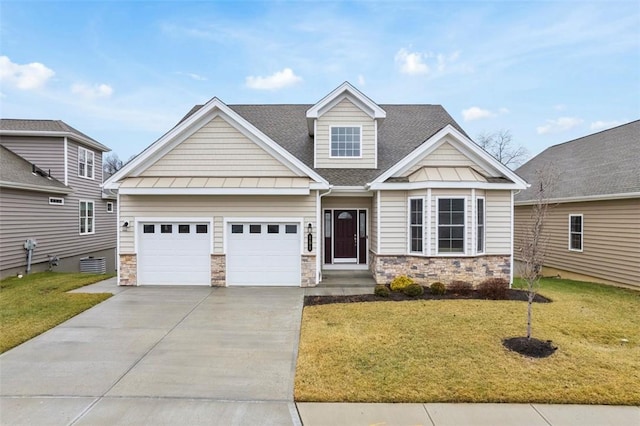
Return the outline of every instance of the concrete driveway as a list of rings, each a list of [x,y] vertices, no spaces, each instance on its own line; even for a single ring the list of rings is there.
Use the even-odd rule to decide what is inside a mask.
[[[155,424],[296,425],[300,423],[293,399],[294,375],[304,290],[299,288],[235,288],[169,287],[108,288],[119,292],[106,301],[51,330],[0,356],[0,424],[76,425]]]

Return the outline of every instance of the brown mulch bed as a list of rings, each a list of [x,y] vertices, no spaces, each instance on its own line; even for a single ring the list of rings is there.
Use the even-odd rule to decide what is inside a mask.
[[[553,346],[551,340],[546,340],[546,341],[533,338],[521,337],[514,337],[503,340],[503,345],[510,350],[529,357],[538,358],[544,358],[553,354],[558,348]]]
[[[493,300],[484,297],[476,290],[463,294],[447,293],[443,295],[435,295],[431,293],[428,287],[425,287],[423,295],[416,297],[410,297],[401,292],[391,292],[388,297],[381,297],[373,294],[373,293],[357,295],[308,296],[304,296],[304,305],[307,306],[337,303],[349,303],[364,302],[397,301],[424,300],[454,300],[458,299],[467,300],[471,299],[488,300]],[[527,292],[522,290],[509,289],[505,298],[501,300],[527,301]],[[548,303],[552,300],[538,294],[534,298],[535,303]]]

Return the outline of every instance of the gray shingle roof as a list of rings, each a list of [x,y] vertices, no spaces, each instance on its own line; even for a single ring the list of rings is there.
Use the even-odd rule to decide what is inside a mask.
[[[64,185],[63,183],[52,177],[43,176],[38,173],[33,174],[33,168],[32,164],[22,157],[18,155],[1,145],[0,146],[0,181],[5,186],[23,186],[33,186],[41,188],[45,190],[50,188],[58,192],[72,193],[72,189]]]
[[[379,129],[378,140],[378,156],[379,164],[377,169],[314,169],[332,184],[340,186],[361,186],[373,180],[447,125],[452,125],[464,134],[466,133],[440,105],[379,105],[385,110],[387,115]],[[313,168],[313,137],[309,135],[306,118],[306,111],[314,105],[308,104],[294,104],[292,105],[230,105],[228,106],[309,167]],[[197,105],[180,121],[183,121],[203,106]]]
[[[59,133],[66,133],[73,137],[79,138],[79,141],[86,142],[103,151],[110,151],[109,148],[92,138],[60,120],[21,119],[8,119],[4,118],[0,120],[0,133],[4,131],[10,131],[42,133],[52,132]]]
[[[558,180],[551,198],[565,198],[588,197],[640,192],[640,119],[614,128],[550,147],[520,167],[515,172],[531,184],[531,188],[516,195],[515,202],[532,200],[534,193],[532,189],[537,187],[536,171],[550,164],[558,172]]]

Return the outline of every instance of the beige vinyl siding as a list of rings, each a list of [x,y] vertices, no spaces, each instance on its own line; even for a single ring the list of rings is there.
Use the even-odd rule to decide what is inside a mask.
[[[379,196],[380,192],[376,191],[371,201],[372,205],[370,217],[370,223],[369,246],[370,250],[375,253],[378,253],[379,242],[378,239],[378,213],[377,200]]]
[[[550,207],[544,233],[548,240],[548,245],[545,266],[577,273],[614,282],[640,287],[640,213],[640,199],[598,201],[560,204]],[[569,214],[583,214],[583,252],[569,251],[568,246]],[[519,258],[518,253],[527,224],[530,223],[530,206],[516,206],[515,258]]]
[[[208,177],[219,176],[227,177],[264,176],[296,176],[292,171],[232,126],[222,118],[217,116],[187,139],[178,145],[145,171],[141,176],[204,176]]]
[[[64,183],[64,138],[58,137],[40,137],[10,136],[0,136],[0,143],[13,152],[46,171],[50,171],[53,177]]]
[[[511,207],[511,191],[486,191],[485,198],[485,209],[486,213],[485,222],[486,226],[485,237],[485,254],[511,254],[511,216],[512,212]]]
[[[407,252],[407,221],[408,217],[407,208],[407,191],[379,191],[380,200],[380,240],[381,244],[378,245],[378,254],[403,254]]]
[[[464,166],[471,167],[481,173],[487,175],[487,173],[474,162],[458,150],[448,142],[445,142],[403,174],[402,176],[409,176],[422,167],[457,167]]]
[[[372,197],[322,197],[322,209],[367,209],[371,212],[372,202]]]
[[[222,254],[224,250],[224,219],[231,217],[281,217],[303,218],[303,227],[301,231],[305,239],[305,254],[306,252],[306,226],[311,222],[315,233],[317,228],[316,219],[316,193],[306,196],[180,196],[120,195],[121,209],[120,213],[122,222],[126,220],[133,224],[136,218],[145,217],[210,217],[214,220],[213,234],[215,254]],[[120,233],[120,254],[135,253],[135,226],[131,226]],[[314,234],[313,243],[313,253],[315,253],[318,237]]]
[[[344,99],[317,119],[315,136],[316,168],[376,168],[376,155],[375,124],[373,119],[347,99]],[[330,126],[361,126],[361,158],[335,157],[330,156]]]
[[[89,235],[79,235],[79,202],[77,197],[7,189],[2,189],[0,196],[0,264],[2,270],[26,265],[25,251],[23,245],[26,239],[36,239],[37,246],[33,254],[33,263],[47,262],[50,255],[62,258],[86,254],[116,247],[116,214],[106,214],[106,201],[94,199],[96,233]],[[65,205],[49,205],[49,196],[63,197]]]

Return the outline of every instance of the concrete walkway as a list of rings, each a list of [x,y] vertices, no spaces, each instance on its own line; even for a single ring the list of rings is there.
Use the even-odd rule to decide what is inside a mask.
[[[301,425],[309,426],[368,425],[505,425],[574,425],[578,426],[640,425],[640,407],[632,407],[523,404],[391,404],[293,403],[293,388],[303,296],[319,294],[358,294],[363,288],[252,288],[168,287],[118,288],[112,278],[74,292],[110,292],[116,294],[108,300],[12,350],[0,355],[0,425]]]

